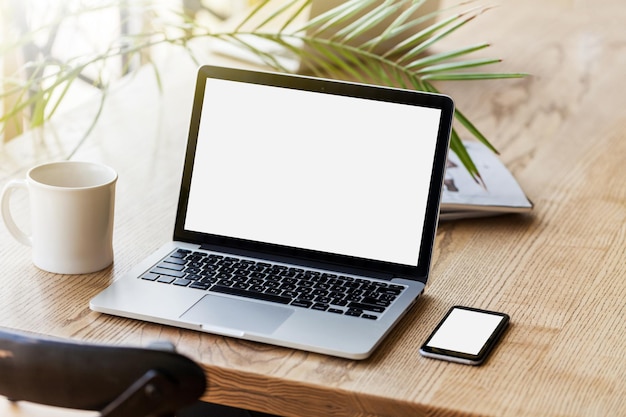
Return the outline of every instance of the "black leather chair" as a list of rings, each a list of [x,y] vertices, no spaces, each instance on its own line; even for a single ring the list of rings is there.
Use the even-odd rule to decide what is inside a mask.
[[[81,343],[37,337],[25,334],[0,330],[0,394],[14,401],[25,401],[70,409],[99,411],[102,417],[174,417],[177,411],[197,401],[206,389],[206,377],[201,367],[188,358],[175,352],[171,344],[143,348],[124,347]]]

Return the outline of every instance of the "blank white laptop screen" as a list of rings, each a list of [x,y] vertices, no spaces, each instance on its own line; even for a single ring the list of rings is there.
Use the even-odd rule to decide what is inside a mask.
[[[441,113],[438,109],[209,78],[206,84],[184,230],[301,248],[413,266],[417,265],[434,155]]]

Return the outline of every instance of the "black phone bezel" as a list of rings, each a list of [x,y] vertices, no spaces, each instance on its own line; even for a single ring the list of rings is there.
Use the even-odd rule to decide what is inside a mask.
[[[422,345],[419,350],[422,356],[465,364],[476,365],[482,364],[486,359],[508,326],[511,317],[505,313],[464,306],[457,305],[450,308],[446,314],[440,321]],[[486,340],[481,349],[476,355],[450,350],[428,346],[429,342],[443,325],[455,309],[461,309],[502,317],[502,319],[498,325]]]

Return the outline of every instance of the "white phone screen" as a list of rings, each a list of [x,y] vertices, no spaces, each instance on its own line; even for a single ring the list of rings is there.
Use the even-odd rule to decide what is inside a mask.
[[[469,354],[472,355],[477,355],[504,318],[503,316],[470,310],[455,308],[435,333],[426,345],[430,347]]]

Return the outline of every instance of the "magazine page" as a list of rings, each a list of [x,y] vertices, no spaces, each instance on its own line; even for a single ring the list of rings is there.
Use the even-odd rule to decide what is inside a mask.
[[[455,152],[449,152],[441,205],[440,218],[444,220],[469,217],[488,216],[507,213],[522,213],[532,210],[533,204],[527,197],[517,181],[496,155],[480,142],[463,142],[483,178],[484,186],[476,182],[462,165]]]

